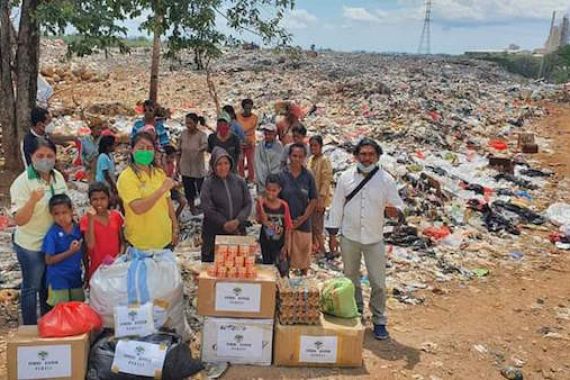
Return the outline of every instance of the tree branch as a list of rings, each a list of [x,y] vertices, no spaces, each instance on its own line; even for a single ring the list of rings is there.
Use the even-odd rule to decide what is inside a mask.
[[[257,31],[241,25],[238,28],[242,30],[244,30],[253,34],[259,37],[264,38],[266,37]],[[226,20],[226,21],[231,22],[231,21],[227,16],[226,14],[225,14],[217,8],[215,7],[214,6],[214,10]]]

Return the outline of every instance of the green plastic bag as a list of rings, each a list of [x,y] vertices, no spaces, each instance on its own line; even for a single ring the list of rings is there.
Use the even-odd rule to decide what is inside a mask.
[[[325,281],[321,294],[321,308],[324,313],[343,318],[353,318],[359,316],[358,310],[356,305],[355,296],[355,289],[352,281],[345,277],[339,277]]]

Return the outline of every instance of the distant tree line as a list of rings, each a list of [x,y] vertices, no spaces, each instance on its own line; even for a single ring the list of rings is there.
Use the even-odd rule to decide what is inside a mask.
[[[514,54],[502,53],[490,54],[480,59],[495,62],[510,72],[521,75],[527,78],[536,79],[543,79],[549,82],[556,83],[565,83],[570,81],[570,45],[558,49],[558,50],[552,53],[548,54],[543,57],[529,54]]]

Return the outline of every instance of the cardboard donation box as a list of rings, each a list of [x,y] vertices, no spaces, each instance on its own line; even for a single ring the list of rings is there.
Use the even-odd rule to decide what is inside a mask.
[[[315,366],[338,367],[358,367],[362,365],[362,358],[364,335],[364,330],[359,317],[351,319],[346,319],[329,316],[321,315],[320,325],[283,325],[276,321],[275,338],[274,364],[284,366]]]
[[[38,333],[37,326],[21,326],[14,337],[7,342],[8,380],[25,379],[50,379],[54,380],[67,379],[85,379],[89,352],[89,334],[58,338],[41,338]]]
[[[207,362],[226,362],[242,364],[271,365],[272,355],[273,325],[273,319],[248,319],[220,318],[206,317],[203,325],[201,347],[202,361]]]
[[[205,264],[198,278],[198,306],[197,310],[199,315],[208,316],[249,318],[273,318],[275,313],[276,283],[277,275],[274,265],[256,265],[257,273],[256,279],[231,279],[214,277],[207,273]]]

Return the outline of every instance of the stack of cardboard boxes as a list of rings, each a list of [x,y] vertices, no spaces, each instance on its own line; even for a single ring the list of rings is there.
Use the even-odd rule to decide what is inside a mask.
[[[276,316],[277,272],[275,266],[255,265],[256,276],[228,276],[229,270],[219,268],[228,267],[224,262],[236,263],[236,259],[227,260],[228,252],[245,252],[254,253],[255,237],[217,236],[216,241],[216,255],[214,264],[204,264],[198,279],[198,314],[205,316],[201,348],[203,362],[228,362],[238,364],[271,365],[273,359],[274,365],[293,366],[357,367],[362,365],[364,330],[359,318],[346,319],[323,315],[319,309],[319,291],[314,281],[279,279],[279,311]],[[245,273],[252,273],[247,268]],[[226,259],[217,256],[224,255]]]
[[[256,251],[257,244],[254,237],[230,236],[217,236],[215,264],[204,264],[198,279],[198,314],[206,317],[202,333],[202,360],[206,362],[225,362],[245,364],[271,365],[272,359],[274,315],[275,313],[277,272],[273,266],[253,265],[253,271],[250,262],[230,258],[239,256],[242,251],[247,259]],[[227,263],[233,264],[237,276],[227,274],[235,271],[221,268],[228,267]],[[236,255],[230,254],[228,260],[228,253],[236,251]],[[240,272],[246,274],[240,276]]]
[[[319,307],[319,297],[320,293],[314,281],[303,279],[280,279],[279,284],[279,314],[275,324],[274,347],[274,364],[284,366],[318,366],[341,367],[358,367],[362,365],[362,355],[364,335],[364,330],[359,317],[349,319],[332,317],[321,313]]]

